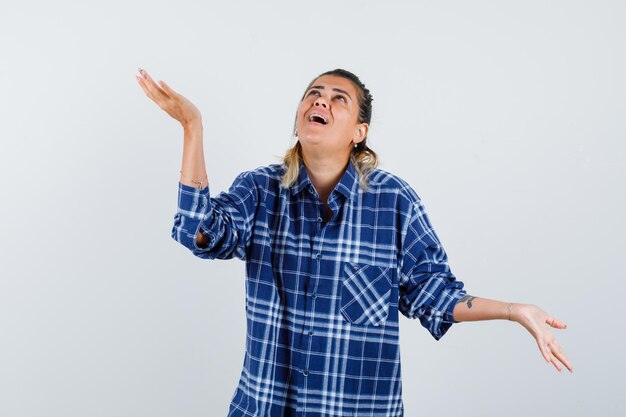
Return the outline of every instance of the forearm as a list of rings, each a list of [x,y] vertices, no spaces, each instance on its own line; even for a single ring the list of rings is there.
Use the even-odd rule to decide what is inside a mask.
[[[191,179],[199,181],[202,181],[201,188],[205,187],[208,181],[205,164],[203,146],[203,127],[201,121],[197,121],[184,125],[184,141],[183,156],[180,180],[181,183],[192,187],[198,188],[199,184],[192,182]]]
[[[179,180],[182,184],[197,188],[204,188],[208,183],[205,164],[203,146],[203,128],[201,120],[184,125],[184,142],[182,168],[182,172]],[[198,232],[196,238],[196,242],[199,247],[205,247],[209,242],[209,238]],[[190,179],[201,181],[201,184],[194,183]]]
[[[454,320],[459,322],[501,319],[508,320],[515,320],[516,308],[517,304],[484,298],[481,298],[470,295],[465,295],[455,306],[453,312]],[[510,304],[511,309],[508,308]]]

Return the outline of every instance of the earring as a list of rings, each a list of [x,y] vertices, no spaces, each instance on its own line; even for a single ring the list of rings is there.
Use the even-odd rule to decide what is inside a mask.
[[[355,143],[354,146],[354,148],[357,148],[358,147],[358,143]]]

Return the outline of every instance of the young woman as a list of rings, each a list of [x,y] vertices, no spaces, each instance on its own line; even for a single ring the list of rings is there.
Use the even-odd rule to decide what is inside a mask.
[[[230,402],[229,416],[294,416],[301,412],[322,416],[403,416],[398,318],[400,314],[419,321],[438,341],[455,322],[506,319],[522,324],[532,334],[545,360],[561,372],[563,363],[572,373],[572,365],[548,328],[566,329],[566,325],[535,305],[503,302],[469,295],[450,270],[445,252],[431,224],[421,199],[403,179],[377,168],[376,153],[367,146],[372,96],[357,76],[340,68],[319,75],[307,87],[297,109],[294,133],[298,142],[287,151],[282,164],[274,164],[241,173],[227,192],[211,197],[203,157],[202,119],[197,107],[162,81],[156,82],[142,69],[138,80],[148,97],[184,126],[183,160],[172,237],[202,259],[229,259],[236,257],[246,262],[246,301],[247,339],[244,365],[239,382]]]

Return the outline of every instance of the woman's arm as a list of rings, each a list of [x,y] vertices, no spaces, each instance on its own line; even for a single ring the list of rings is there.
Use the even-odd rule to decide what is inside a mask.
[[[229,259],[233,257],[245,258],[247,245],[250,239],[257,202],[256,186],[248,172],[239,175],[227,193],[221,193],[216,197],[210,196],[206,172],[203,148],[203,132],[202,117],[198,108],[185,97],[174,90],[162,80],[157,84],[145,70],[139,69],[141,75],[136,77],[147,96],[184,127],[184,136],[183,160],[178,189],[178,205],[171,234],[173,238],[191,250],[195,256],[205,259]]]
[[[510,303],[476,297],[471,295],[467,295],[460,299],[454,308],[453,312],[454,320],[459,322],[464,321],[474,321],[500,319],[509,319],[514,320],[514,316],[518,311],[518,305],[514,303]],[[511,311],[509,314],[509,304],[511,304]]]
[[[157,84],[144,69],[138,68],[140,76],[135,76],[146,95],[183,126],[184,130],[184,142],[182,168],[179,182],[192,187],[199,187],[192,180],[202,181],[199,185],[206,187],[208,180],[205,166],[203,146],[203,134],[202,117],[199,109],[185,97],[175,91],[166,83],[162,80]],[[209,242],[208,238],[198,233],[196,240],[198,246],[203,247]]]
[[[207,185],[204,180],[208,181],[205,165],[203,146],[203,132],[202,119],[197,119],[184,124],[184,142],[183,149],[182,172],[179,181],[183,184],[193,187],[197,187],[197,184],[193,183],[190,179],[196,179],[203,182],[203,186]],[[197,233],[196,242],[200,248],[206,247],[210,240],[209,238],[201,233]]]
[[[190,179],[202,181],[201,187],[206,187],[208,179],[206,172],[203,148],[203,129],[201,112],[189,100],[174,90],[162,80],[157,84],[144,69],[139,68],[140,76],[135,76],[147,96],[157,104],[173,118],[177,120],[184,128],[184,143],[182,169],[180,180],[182,184],[194,187],[199,186]]]
[[[459,322],[466,321],[474,321],[500,319],[515,321],[527,329],[536,340],[541,353],[548,363],[552,363],[558,371],[562,370],[559,361],[563,363],[569,371],[573,373],[573,367],[560,346],[548,328],[566,329],[567,325],[544,311],[537,306],[529,304],[510,303],[467,295],[458,301],[454,308],[453,313],[454,320]]]

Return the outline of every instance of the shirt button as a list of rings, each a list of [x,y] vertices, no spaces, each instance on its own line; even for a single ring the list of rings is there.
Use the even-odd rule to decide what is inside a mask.
[[[303,373],[304,376],[308,376],[308,372],[309,374],[308,370],[304,370]]]
[[[200,207],[205,207],[205,203],[203,201],[201,204],[200,202]]]
[[[320,217],[318,217],[317,220],[318,222],[322,222],[322,218]]]
[[[321,259],[322,256],[321,253],[317,253],[316,256],[317,259]]]
[[[316,299],[317,298],[317,294],[315,293],[313,293],[312,296],[313,299]]]
[[[311,335],[313,335],[313,331],[311,329],[308,333],[309,337]]]

